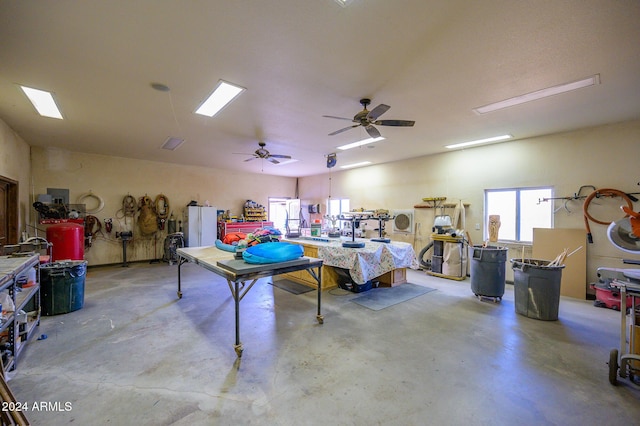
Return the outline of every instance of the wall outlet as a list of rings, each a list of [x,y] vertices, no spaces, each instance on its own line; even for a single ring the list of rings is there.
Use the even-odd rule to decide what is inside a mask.
[[[480,230],[480,225],[481,224],[477,223],[475,225],[475,230]]]

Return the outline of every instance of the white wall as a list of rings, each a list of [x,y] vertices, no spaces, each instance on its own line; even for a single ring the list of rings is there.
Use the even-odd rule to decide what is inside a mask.
[[[476,222],[484,229],[483,198],[485,189],[539,186],[554,186],[555,196],[571,196],[583,185],[593,185],[599,188],[613,188],[628,192],[640,192],[640,120],[621,123],[457,151],[345,171],[337,171],[341,160],[331,174],[300,178],[300,195],[312,202],[322,203],[330,194],[333,198],[350,197],[352,208],[383,209],[411,209],[425,197],[446,196],[448,201],[461,201],[471,204],[466,212],[466,223],[473,242],[477,244],[482,241],[482,232],[473,229]],[[625,267],[620,258],[640,259],[640,256],[628,254],[614,248],[606,239],[606,225],[592,225],[594,244],[585,245],[587,252],[587,277],[590,282],[596,281],[595,269],[600,266]],[[416,252],[427,244],[433,223],[433,209],[415,209],[418,232],[410,236],[394,234],[391,238],[415,243]],[[581,201],[567,203],[570,211],[564,210],[562,202],[556,202],[556,207],[562,207],[554,216],[555,228],[585,228]],[[617,220],[623,215],[615,210],[608,219]],[[634,203],[636,211],[640,209],[640,204]],[[331,177],[331,191],[329,195],[329,181]]]
[[[267,206],[269,197],[294,197],[296,179],[256,174],[237,173],[204,168],[65,151],[32,147],[32,162],[34,194],[47,194],[47,188],[64,188],[70,190],[70,203],[76,203],[80,195],[92,192],[104,200],[104,209],[94,214],[104,224],[104,218],[113,218],[114,226],[111,234],[99,235],[84,255],[90,265],[122,263],[122,242],[114,236],[116,232],[134,230],[134,239],[127,245],[127,261],[161,259],[166,229],[153,237],[142,237],[131,220],[123,217],[122,202],[125,195],[131,195],[138,199],[146,195],[153,199],[161,193],[168,197],[171,210],[178,220],[183,220],[183,210],[192,199],[203,205],[207,200],[214,207],[240,215],[247,198]],[[97,199],[85,198],[87,209],[91,210],[98,205]],[[47,226],[37,225],[43,230]]]
[[[331,168],[331,173],[299,179],[300,199],[323,204],[328,196],[350,198],[352,208],[411,209],[425,197],[446,196],[448,201],[462,201],[470,204],[466,216],[467,228],[475,244],[482,240],[482,231],[472,229],[477,222],[484,228],[483,193],[484,189],[549,185],[554,187],[556,196],[571,196],[583,185],[620,189],[627,192],[640,192],[638,166],[640,155],[640,120],[626,122],[475,148],[346,171]],[[1,121],[0,146],[3,156],[0,165],[0,174],[20,182],[20,205],[21,231],[28,221],[32,201],[31,194],[46,193],[47,188],[69,188],[73,202],[82,194],[91,191],[103,198],[106,207],[97,216],[102,220],[108,216],[117,219],[123,196],[129,193],[137,198],[147,194],[153,198],[162,193],[169,197],[174,212],[180,216],[183,206],[193,199],[201,203],[207,200],[217,207],[239,213],[245,200],[250,198],[266,206],[268,197],[294,197],[296,179],[260,175],[237,174],[224,171],[32,147],[32,159],[29,163],[29,146]],[[587,246],[587,279],[591,282],[596,280],[595,269],[600,266],[622,267],[621,258],[640,259],[640,256],[627,254],[612,247],[605,236],[606,226],[592,224],[594,244]],[[86,256],[91,264],[117,263],[122,261],[121,244],[112,234],[96,241]],[[417,252],[428,243],[434,214],[433,209],[415,209],[418,232],[411,235],[391,235],[394,239],[412,242]],[[570,202],[566,211],[561,203],[556,203],[555,227],[585,229],[581,202]],[[128,253],[129,260],[153,259],[161,255],[163,234],[156,239],[139,239]],[[116,221],[114,231],[130,227],[121,219]],[[619,219],[620,215],[615,211],[609,219]]]
[[[26,142],[0,119],[0,176],[2,176],[18,182],[18,196],[19,200],[18,227],[19,235],[24,229],[29,220],[28,213],[29,215],[30,173],[31,169],[30,162],[30,147]]]

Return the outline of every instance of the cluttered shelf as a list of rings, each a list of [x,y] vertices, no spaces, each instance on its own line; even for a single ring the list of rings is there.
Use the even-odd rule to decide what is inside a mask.
[[[38,274],[36,270],[40,263],[40,255],[32,253],[22,255],[0,256],[0,268],[2,287],[0,287],[2,298],[2,310],[4,314],[0,328],[0,344],[2,348],[2,364],[5,370],[9,371],[15,368],[17,360],[26,342],[31,336],[39,323],[40,317],[40,286],[38,280]]]

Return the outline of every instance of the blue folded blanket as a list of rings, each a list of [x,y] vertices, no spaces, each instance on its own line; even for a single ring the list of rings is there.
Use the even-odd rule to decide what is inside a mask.
[[[253,246],[246,249],[243,254],[243,258],[245,262],[253,264],[259,264],[274,263],[294,260],[303,256],[303,247],[300,245],[282,242],[268,242]]]

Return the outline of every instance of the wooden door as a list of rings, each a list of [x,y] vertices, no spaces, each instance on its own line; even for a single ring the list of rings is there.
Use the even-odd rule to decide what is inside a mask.
[[[18,244],[18,183],[12,180],[0,176],[0,246],[11,244]]]

